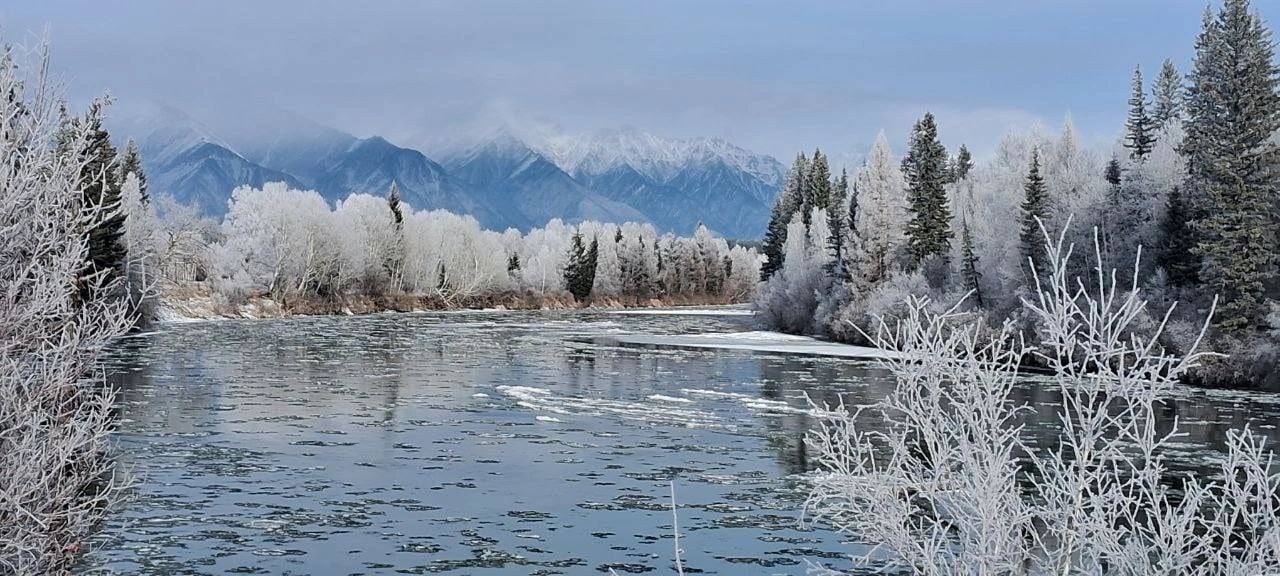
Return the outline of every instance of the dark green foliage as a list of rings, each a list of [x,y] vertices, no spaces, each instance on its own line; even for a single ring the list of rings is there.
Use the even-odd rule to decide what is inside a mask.
[[[1280,98],[1277,94],[1278,77],[1270,34],[1246,0],[1228,0],[1214,18],[1206,16],[1186,94],[1187,123],[1183,151],[1188,161],[1188,180],[1184,188],[1191,209],[1196,245],[1193,253],[1201,258],[1200,278],[1208,292],[1220,298],[1214,326],[1225,333],[1236,333],[1256,327],[1263,313],[1264,286],[1273,275],[1276,249],[1275,216],[1277,148],[1270,139],[1280,126]]]
[[[125,214],[120,210],[121,184],[116,166],[117,153],[103,124],[103,101],[93,101],[83,121],[88,131],[88,137],[80,153],[84,161],[80,177],[84,202],[89,205],[106,207],[89,230],[88,266],[91,272],[104,271],[114,274],[122,270],[127,254],[123,241]]]
[[[961,266],[961,273],[964,289],[972,294],[973,301],[978,308],[984,307],[980,284],[981,278],[981,273],[978,268],[979,259],[976,253],[972,235],[967,220],[963,220],[961,228],[962,255]]]
[[[1174,187],[1169,193],[1165,214],[1160,226],[1161,248],[1158,258],[1158,265],[1165,270],[1170,284],[1181,287],[1189,286],[1197,283],[1199,266],[1192,252],[1195,246],[1193,234],[1189,227],[1189,212],[1179,187]]]
[[[1023,266],[1029,281],[1033,272],[1043,274],[1046,260],[1045,247],[1045,237],[1040,222],[1047,228],[1048,200],[1046,181],[1040,171],[1041,163],[1039,149],[1032,149],[1029,169],[1024,184],[1024,200],[1021,206],[1023,212],[1020,235],[1020,243]]]
[[[923,260],[932,256],[940,257],[944,263],[949,256],[951,239],[953,235],[946,185],[950,179],[947,154],[937,135],[937,129],[933,115],[927,113],[914,127],[910,140],[908,153],[901,163],[907,186],[907,194],[911,216],[906,228],[908,251],[911,267],[918,267]]]
[[[827,213],[827,223],[830,234],[828,241],[827,248],[833,257],[826,270],[831,277],[842,280],[848,278],[848,271],[845,265],[845,248],[851,237],[851,230],[847,227],[851,220],[848,215],[849,193],[849,182],[846,170],[842,170],[841,176],[833,183],[830,206]]]
[[[774,204],[762,246],[765,260],[761,268],[761,281],[766,280],[782,267],[784,259],[783,249],[787,236],[787,227],[791,219],[803,204],[807,186],[808,160],[801,152],[794,162],[788,177]]]
[[[590,296],[595,278],[599,249],[597,239],[593,238],[589,248],[584,247],[583,240],[580,233],[575,233],[572,239],[568,259],[564,273],[567,288],[576,300],[584,300]]]
[[[147,204],[150,202],[148,190],[147,177],[141,161],[140,154],[138,147],[134,140],[129,139],[124,150],[121,154],[119,161],[119,166],[120,182],[123,183],[129,173],[135,174],[138,180],[140,193],[143,203]]]
[[[827,158],[820,150],[815,149],[813,158],[809,163],[805,178],[805,198],[807,202],[801,206],[801,216],[807,231],[811,225],[812,211],[816,209],[827,209],[831,206],[832,182]]]
[[[962,143],[956,157],[951,164],[951,182],[959,182],[968,176],[974,166],[971,154],[965,145]]]
[[[1132,91],[1129,103],[1129,110],[1126,127],[1125,147],[1130,150],[1130,157],[1134,159],[1141,159],[1146,157],[1154,147],[1155,139],[1155,126],[1152,119],[1147,113],[1143,78],[1140,68],[1135,68],[1132,81]]]
[[[1166,59],[1163,63],[1160,73],[1152,87],[1152,110],[1151,117],[1156,127],[1162,127],[1174,120],[1180,119],[1183,115],[1182,95],[1183,91],[1182,78],[1171,60]]]
[[[513,253],[509,256],[507,266],[507,270],[510,275],[513,275],[521,269],[520,259],[518,254]]]

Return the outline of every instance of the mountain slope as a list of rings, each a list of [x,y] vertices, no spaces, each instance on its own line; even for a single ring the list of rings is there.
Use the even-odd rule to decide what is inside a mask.
[[[444,164],[449,173],[463,182],[502,214],[513,227],[524,228],[543,225],[552,218],[561,218],[570,221],[593,220],[615,222],[632,221],[643,222],[649,220],[643,212],[623,203],[595,194],[553,163],[507,132],[500,132],[462,152],[446,156]]]

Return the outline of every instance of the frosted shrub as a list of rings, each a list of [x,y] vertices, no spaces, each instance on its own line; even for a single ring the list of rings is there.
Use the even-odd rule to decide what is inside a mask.
[[[1162,574],[1255,575],[1280,571],[1280,475],[1271,472],[1273,455],[1249,429],[1231,431],[1218,476],[1203,479],[1175,473],[1166,467],[1181,433],[1157,431],[1155,409],[1183,374],[1211,355],[1194,349],[1205,332],[1203,325],[1185,356],[1170,355],[1158,345],[1169,313],[1145,336],[1131,328],[1143,317],[1145,304],[1135,284],[1123,291],[1098,263],[1090,281],[1068,280],[1069,251],[1061,238],[1046,249],[1053,269],[1023,304],[1044,328],[1043,344],[1029,348],[1008,324],[992,339],[954,309],[932,313],[928,299],[908,298],[904,313],[895,324],[881,320],[874,342],[901,355],[883,362],[898,381],[894,392],[874,406],[818,412],[820,425],[807,438],[821,465],[805,508],[814,517],[875,547],[857,560],[904,569],[916,574]],[[1019,361],[1032,353],[1052,371],[1047,383],[1063,396],[1061,406],[1032,407],[1015,402],[1011,393],[1019,376]],[[1061,428],[1056,445],[1033,448],[1020,420],[1034,414],[1035,419],[1056,418]],[[875,429],[859,426],[867,417],[885,423]]]
[[[95,528],[121,496],[124,485],[112,459],[113,393],[95,363],[102,348],[132,324],[121,275],[85,269],[89,241],[84,231],[120,208],[84,200],[80,175],[86,164],[82,154],[89,134],[82,124],[59,135],[57,108],[62,98],[46,79],[47,56],[28,69],[19,68],[13,49],[5,46],[0,52],[0,139],[0,574],[37,575],[67,573]]]

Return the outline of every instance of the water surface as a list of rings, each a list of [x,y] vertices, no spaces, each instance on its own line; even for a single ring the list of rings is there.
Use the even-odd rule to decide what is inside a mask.
[[[667,334],[749,330],[751,317],[644,316],[570,312],[472,312],[212,322],[168,325],[155,333],[128,339],[109,361],[120,395],[122,457],[142,480],[133,502],[111,522],[83,571],[149,574],[504,574],[673,573],[669,482],[675,480],[687,574],[801,574],[807,561],[844,569],[858,547],[827,531],[802,527],[799,509],[805,489],[799,476],[809,465],[802,438],[811,424],[803,394],[832,401],[842,394],[852,403],[871,403],[893,388],[884,371],[865,361],[719,350],[610,345],[608,336],[630,333]],[[1179,416],[1188,432],[1178,467],[1192,473],[1209,473],[1225,430],[1252,420],[1255,429],[1274,437],[1278,405],[1267,396],[1196,392],[1167,405],[1165,417]],[[1019,397],[1051,411],[1056,398],[1030,381]],[[1047,419],[1033,430],[1044,440],[1055,434]]]

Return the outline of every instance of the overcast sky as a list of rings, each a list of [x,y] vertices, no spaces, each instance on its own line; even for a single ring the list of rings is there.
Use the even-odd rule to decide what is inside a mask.
[[[1069,112],[1086,140],[1098,144],[1119,135],[1133,67],[1140,64],[1150,79],[1167,56],[1186,72],[1204,4],[1203,0],[1068,0],[795,2],[735,0],[556,1],[216,1],[132,0],[128,1],[0,0],[0,17],[7,40],[30,40],[48,24],[57,68],[70,78],[76,99],[109,90],[120,99],[146,98],[205,116],[216,130],[217,118],[249,102],[278,106],[361,136],[377,134],[405,143],[493,113],[554,123],[571,132],[631,125],[664,137],[717,136],[784,159],[818,145],[838,155],[862,152],[883,127],[895,143],[903,141],[913,119],[928,109],[937,115],[944,143],[953,148],[963,141],[979,152],[990,150],[1009,125],[1041,122],[1055,130]]]

